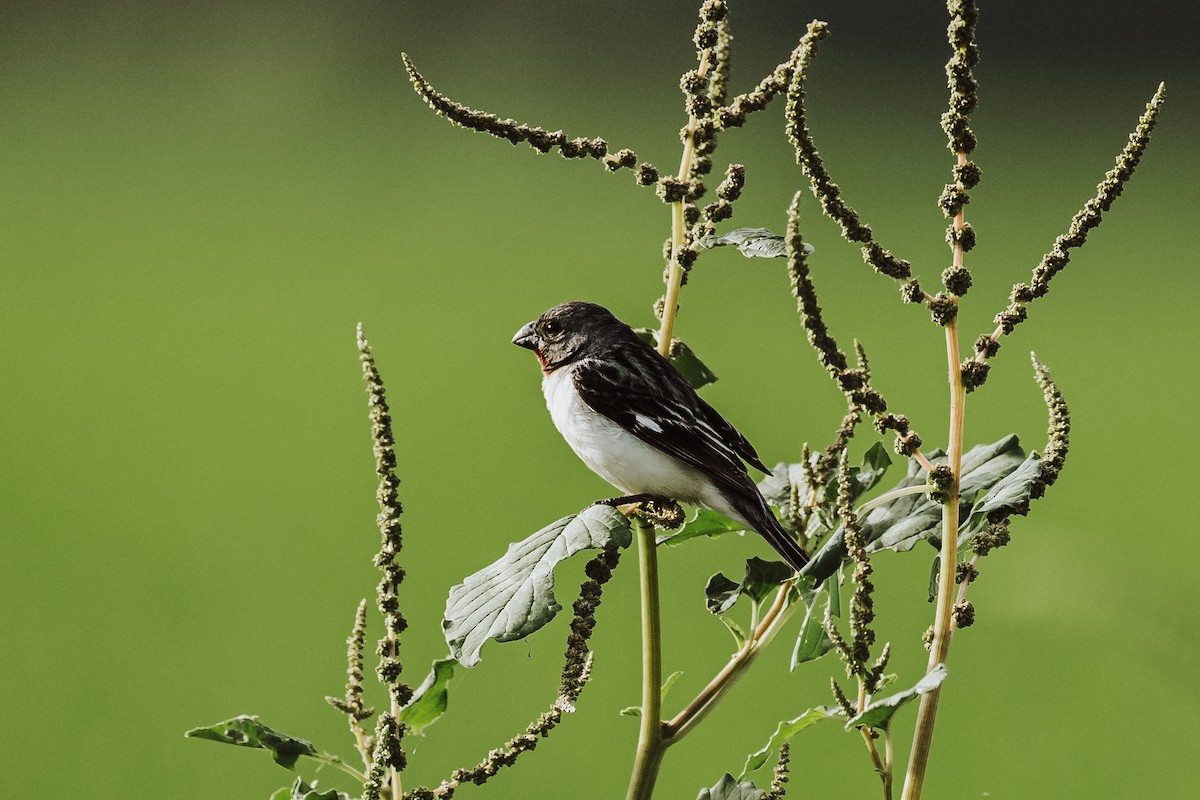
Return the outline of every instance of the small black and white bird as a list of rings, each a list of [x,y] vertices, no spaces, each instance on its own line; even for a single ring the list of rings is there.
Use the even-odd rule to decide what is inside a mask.
[[[749,475],[743,460],[769,475],[751,444],[695,391],[668,361],[602,306],[585,302],[570,302],[552,308],[519,330],[512,342],[535,352],[543,372],[543,391],[551,418],[571,448],[589,468],[627,495],[654,494],[716,511],[761,534],[794,569],[799,570],[810,560],[792,536],[780,525]]]

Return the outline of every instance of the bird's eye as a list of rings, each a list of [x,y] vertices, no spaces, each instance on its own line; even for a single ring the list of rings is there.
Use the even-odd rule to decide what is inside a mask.
[[[548,320],[543,325],[543,332],[547,335],[552,336],[558,334],[561,330],[560,324],[554,320]]]

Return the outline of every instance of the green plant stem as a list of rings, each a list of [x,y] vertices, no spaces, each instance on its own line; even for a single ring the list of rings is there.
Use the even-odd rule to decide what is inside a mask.
[[[651,797],[665,748],[661,715],[662,666],[661,655],[661,635],[659,601],[659,586],[655,529],[651,523],[638,519],[639,567],[641,597],[642,669],[642,690],[641,723],[635,761],[627,796],[628,800],[647,800]]]
[[[921,485],[902,488],[890,491],[863,504],[855,510],[856,515],[861,516],[880,506],[891,502],[901,497],[916,494],[926,494],[938,490],[932,485]]]
[[[678,714],[662,726],[667,746],[676,743],[702,720],[731,688],[748,668],[761,650],[769,644],[794,611],[797,605],[788,602],[788,596],[792,589],[791,583],[785,583],[779,590],[772,605],[742,647],[698,695]]]
[[[946,490],[947,497],[943,506],[939,582],[933,639],[928,666],[929,670],[947,660],[953,628],[953,612],[959,519],[959,501],[963,438],[965,390],[961,377],[957,319],[946,325],[947,354],[950,389],[950,420],[948,456],[953,478]],[[920,797],[929,756],[941,690],[941,686],[922,696],[902,796],[902,800],[916,800]],[[956,248],[955,261],[961,263],[961,252]]]
[[[678,311],[678,299],[683,279],[683,270],[680,260],[685,241],[685,201],[681,200],[671,204],[672,220],[672,245],[660,332],[658,351],[665,356],[669,355],[675,319]],[[698,120],[691,114],[687,128],[687,134],[684,138],[679,171],[677,177],[679,181],[687,181],[691,172],[695,146],[694,133]],[[710,68],[711,50],[707,49],[702,52],[697,72],[700,77],[706,77]]]
[[[884,796],[886,800],[890,800],[893,796],[894,764],[894,753],[892,733],[890,727],[884,730],[885,744],[885,762],[884,785]]]
[[[880,757],[872,729],[868,726],[863,726],[859,728],[863,737],[874,768],[880,778],[884,788],[884,800],[891,800],[889,775],[885,763]],[[861,675],[858,678],[859,691],[857,701],[857,712],[862,713],[869,701],[869,696],[866,690],[866,685]]]
[[[366,781],[366,776],[361,772],[357,770],[339,757],[319,753],[317,754],[307,754],[309,758],[322,764],[332,766],[341,770],[354,778],[360,784]]]

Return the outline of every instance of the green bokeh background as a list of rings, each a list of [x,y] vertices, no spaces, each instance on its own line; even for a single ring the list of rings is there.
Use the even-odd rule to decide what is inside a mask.
[[[433,84],[462,101],[575,135],[601,135],[668,170],[678,161],[679,74],[690,65],[693,3],[153,2],[0,3],[0,366],[0,691],[0,796],[263,798],[292,778],[262,755],[182,738],[183,730],[246,712],[351,757],[343,721],[321,698],[341,691],[345,638],[357,600],[374,592],[374,482],[353,326],[364,321],[390,389],[404,480],[406,659],[414,681],[445,651],[438,623],[447,589],[530,531],[608,492],[564,447],[543,410],[533,359],[507,342],[518,326],[555,302],[586,297],[644,325],[659,291],[666,208],[622,175],[461,131],[434,117],[410,91],[398,55],[406,49]],[[1168,103],[1153,145],[1128,190],[997,358],[991,382],[968,402],[967,440],[988,442],[1014,430],[1040,448],[1046,419],[1026,356],[1034,348],[1053,371],[1075,411],[1069,469],[972,589],[979,622],[955,640],[927,786],[927,798],[1183,796],[1194,783],[1188,722],[1200,701],[1193,506],[1196,269],[1186,238],[1196,229],[1198,96],[1188,13],[1148,3],[987,3],[980,26],[982,104],[975,120],[984,179],[967,211],[981,242],[969,258],[976,284],[963,306],[964,341],[982,331],[1103,175],[1160,79],[1169,82]],[[911,260],[928,287],[948,261],[937,198],[951,165],[936,121],[943,107],[944,19],[936,4],[746,2],[735,2],[734,90],[745,89],[784,57],[813,15],[832,22],[810,84],[811,124],[831,172],[886,245]],[[796,458],[803,441],[826,442],[842,403],[805,346],[781,265],[719,252],[703,257],[685,293],[678,330],[723,379],[705,391],[771,462]],[[637,591],[631,562],[617,572],[599,615],[595,677],[575,714],[542,747],[484,789],[463,788],[460,797],[623,797],[637,725],[615,711],[637,702]],[[844,245],[810,199],[805,205],[818,285],[835,336],[864,341],[880,387],[933,446],[945,436],[942,333]],[[451,714],[415,745],[409,783],[434,783],[522,728],[553,699],[565,629],[562,621],[524,643],[486,647],[483,664],[453,683]],[[777,721],[826,701],[832,658],[790,676],[781,641],[698,732],[667,755],[660,796],[689,799],[758,747]],[[728,640],[701,604],[704,579],[764,549],[756,539],[728,538],[664,553],[666,669],[685,671],[670,700],[679,704],[725,662]],[[783,228],[783,209],[800,185],[776,107],[723,140],[716,162],[745,161],[750,178],[734,224]],[[929,550],[877,559],[880,637],[895,642],[894,666],[909,684],[922,673]],[[859,740],[830,725],[797,739],[792,786],[797,796],[875,796],[878,788]],[[580,579],[579,564],[559,573],[565,603]],[[913,714],[904,714],[897,744],[906,753]]]

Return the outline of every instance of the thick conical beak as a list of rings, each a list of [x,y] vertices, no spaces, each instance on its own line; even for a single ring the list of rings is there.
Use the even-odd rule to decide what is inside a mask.
[[[532,350],[536,351],[537,347],[537,337],[533,327],[535,322],[529,322],[518,331],[512,340],[513,344]]]

